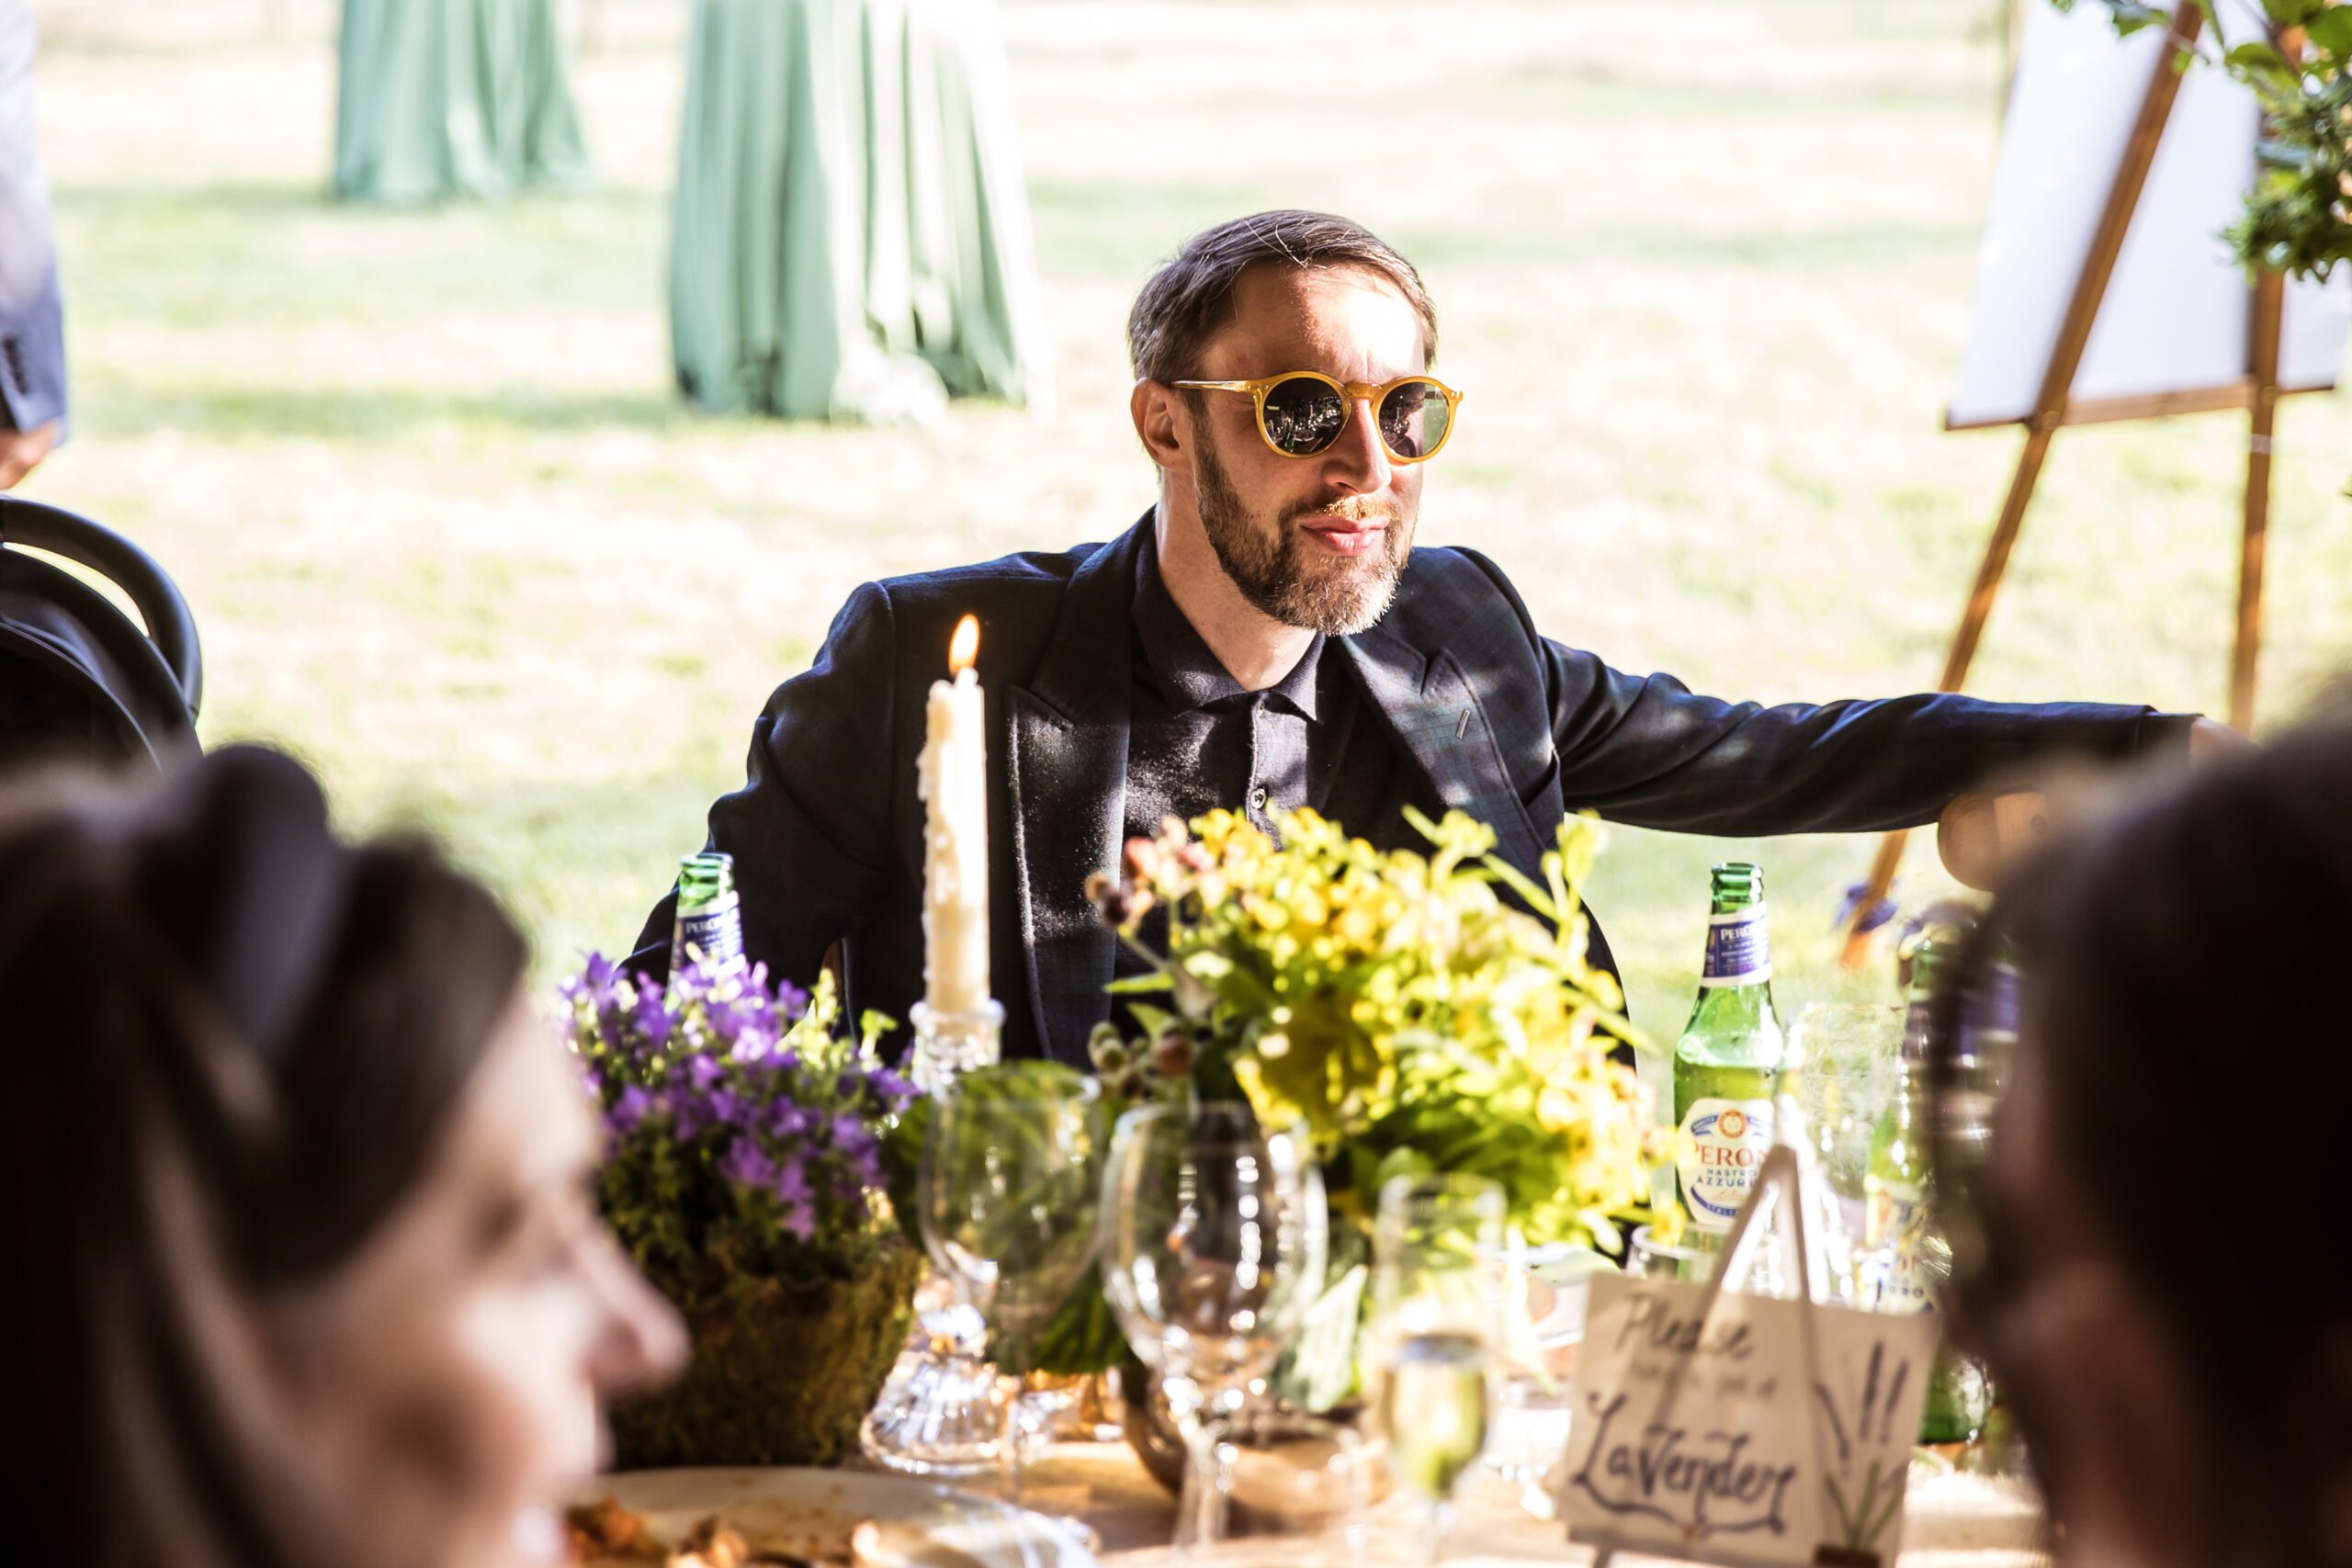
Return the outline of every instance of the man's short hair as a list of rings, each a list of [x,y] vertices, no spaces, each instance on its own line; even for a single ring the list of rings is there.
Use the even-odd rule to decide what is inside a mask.
[[[1396,288],[1422,322],[1424,364],[1434,358],[1438,332],[1433,304],[1417,271],[1400,254],[1360,224],[1334,214],[1289,209],[1261,212],[1218,224],[1193,236],[1146,282],[1131,310],[1127,330],[1131,359],[1136,377],[1165,382],[1198,377],[1203,345],[1232,317],[1234,283],[1251,266],[1277,264],[1303,269],[1356,266],[1376,273]]]

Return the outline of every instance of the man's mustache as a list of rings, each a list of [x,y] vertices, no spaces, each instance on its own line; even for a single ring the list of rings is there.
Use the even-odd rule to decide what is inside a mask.
[[[1370,497],[1346,496],[1330,501],[1295,507],[1283,514],[1285,524],[1325,518],[1358,525],[1375,523],[1393,526],[1401,523],[1401,510],[1392,502]]]

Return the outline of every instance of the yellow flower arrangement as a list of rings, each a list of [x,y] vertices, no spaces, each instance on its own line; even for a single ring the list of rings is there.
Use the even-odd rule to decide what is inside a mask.
[[[1601,846],[1597,821],[1567,818],[1537,884],[1493,854],[1492,830],[1458,812],[1437,823],[1413,816],[1431,852],[1378,851],[1309,810],[1278,818],[1279,843],[1238,814],[1221,811],[1129,844],[1127,884],[1097,883],[1097,903],[1153,965],[1153,973],[1119,983],[1163,1059],[1174,1045],[1204,1095],[1237,1088],[1266,1116],[1304,1120],[1324,1165],[1335,1221],[1362,1225],[1384,1181],[1405,1171],[1471,1172],[1496,1179],[1510,1196],[1512,1220],[1528,1240],[1613,1243],[1617,1224],[1646,1217],[1651,1169],[1668,1152],[1639,1075],[1611,1051],[1621,1042],[1648,1049],[1626,1021],[1614,977],[1589,964],[1589,924],[1577,894]],[[1167,913],[1166,954],[1143,947],[1143,922],[1155,908]],[[1171,1008],[1141,999],[1163,992]]]

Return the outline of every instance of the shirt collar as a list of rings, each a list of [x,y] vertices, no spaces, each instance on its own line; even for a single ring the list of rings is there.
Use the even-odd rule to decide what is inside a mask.
[[[1171,714],[1180,715],[1216,702],[1250,694],[1224,667],[1170,593],[1157,565],[1157,544],[1148,536],[1137,553],[1136,583],[1132,614],[1143,656]],[[1317,717],[1317,673],[1327,638],[1319,632],[1296,664],[1266,694],[1312,722]]]

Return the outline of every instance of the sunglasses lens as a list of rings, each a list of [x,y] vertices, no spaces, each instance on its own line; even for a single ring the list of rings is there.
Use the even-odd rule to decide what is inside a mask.
[[[1390,390],[1380,405],[1379,419],[1382,440],[1392,456],[1406,459],[1418,458],[1436,450],[1445,439],[1452,412],[1451,405],[1435,381],[1417,380],[1404,382]]]
[[[1267,390],[1263,412],[1265,435],[1275,447],[1287,455],[1302,457],[1322,452],[1334,442],[1345,423],[1346,408],[1339,390],[1312,378],[1295,377],[1278,383]]]

